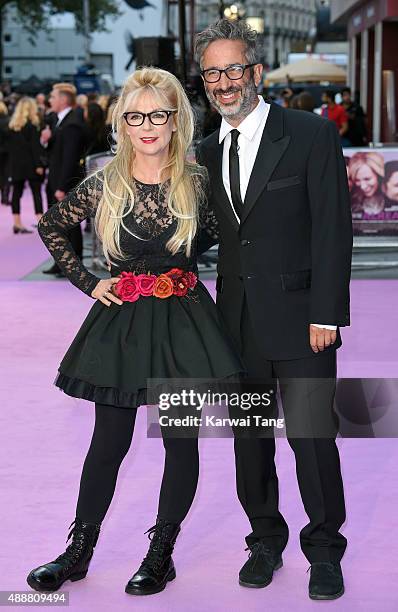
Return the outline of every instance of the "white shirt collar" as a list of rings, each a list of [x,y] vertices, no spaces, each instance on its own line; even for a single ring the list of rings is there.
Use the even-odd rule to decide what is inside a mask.
[[[268,113],[270,105],[265,102],[262,96],[258,95],[259,102],[253,110],[245,118],[236,129],[238,129],[247,139],[252,140],[253,137],[264,117]],[[224,119],[226,118],[222,118],[219,135],[219,144],[221,143],[227,134],[231,132],[235,128]]]
[[[70,107],[67,107],[58,113],[57,112],[58,120],[58,124],[62,121],[67,114],[72,110],[72,107],[68,106]]]

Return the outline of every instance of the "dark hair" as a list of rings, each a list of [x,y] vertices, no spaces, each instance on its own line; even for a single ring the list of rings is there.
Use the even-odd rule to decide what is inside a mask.
[[[87,124],[93,131],[99,140],[103,135],[105,127],[105,115],[103,110],[99,104],[95,102],[90,102],[87,107]]]
[[[298,96],[297,103],[298,103],[298,107],[301,111],[302,110],[310,112],[313,112],[315,107],[315,102],[313,97],[310,92],[306,91],[302,91]]]
[[[351,95],[351,88],[349,87],[345,87],[341,90],[341,94],[347,93]]]
[[[335,101],[335,92],[332,90],[328,89],[323,92],[327,97],[333,101]]]
[[[393,173],[398,172],[398,160],[394,160],[392,161],[386,162],[384,168],[384,183],[386,184],[390,179]]]
[[[244,42],[246,47],[245,53],[247,64],[260,63],[260,52],[259,41],[256,30],[250,27],[245,21],[241,20],[235,22],[224,18],[213,24],[211,24],[204,30],[195,36],[195,57],[200,66],[203,54],[210,44],[218,40],[238,40]]]

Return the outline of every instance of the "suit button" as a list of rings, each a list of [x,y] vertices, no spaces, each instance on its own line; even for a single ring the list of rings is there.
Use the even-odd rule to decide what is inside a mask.
[[[246,246],[250,244],[250,241],[246,239],[242,239],[241,242],[241,246]]]

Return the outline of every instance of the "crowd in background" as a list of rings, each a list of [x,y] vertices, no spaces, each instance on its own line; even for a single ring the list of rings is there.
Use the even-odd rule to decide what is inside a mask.
[[[16,234],[33,233],[21,221],[21,199],[26,183],[30,187],[37,223],[43,213],[43,195],[45,191],[48,207],[61,200],[86,174],[85,161],[89,155],[109,151],[115,143],[112,133],[111,118],[117,95],[79,94],[71,83],[54,84],[49,96],[39,92],[35,97],[23,96],[9,90],[0,93],[0,182],[1,204],[11,207],[13,219],[12,231]],[[277,93],[268,93],[265,97],[285,107],[317,113],[336,123],[343,147],[367,145],[366,117],[360,105],[352,99],[350,89],[346,87],[339,93],[329,90],[323,91],[320,104],[316,105],[315,99],[310,91],[295,92],[292,88],[286,88]],[[195,139],[199,140],[213,132],[220,124],[220,114],[210,107],[200,88],[191,86],[187,89],[197,120]],[[70,237],[78,255],[82,254],[81,229]],[[55,264],[51,269],[53,273],[62,274]],[[88,222],[85,230],[91,231]]]

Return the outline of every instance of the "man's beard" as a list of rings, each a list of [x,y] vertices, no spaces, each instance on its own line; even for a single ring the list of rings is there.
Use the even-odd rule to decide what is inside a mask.
[[[211,104],[215,107],[222,117],[236,120],[239,119],[244,119],[251,111],[255,100],[257,100],[257,88],[254,81],[250,80],[245,86],[241,87],[235,86],[233,85],[226,90],[215,89],[213,92],[206,91],[208,97]],[[241,97],[229,107],[218,102],[217,95],[221,93],[226,94],[234,92],[241,92]]]

